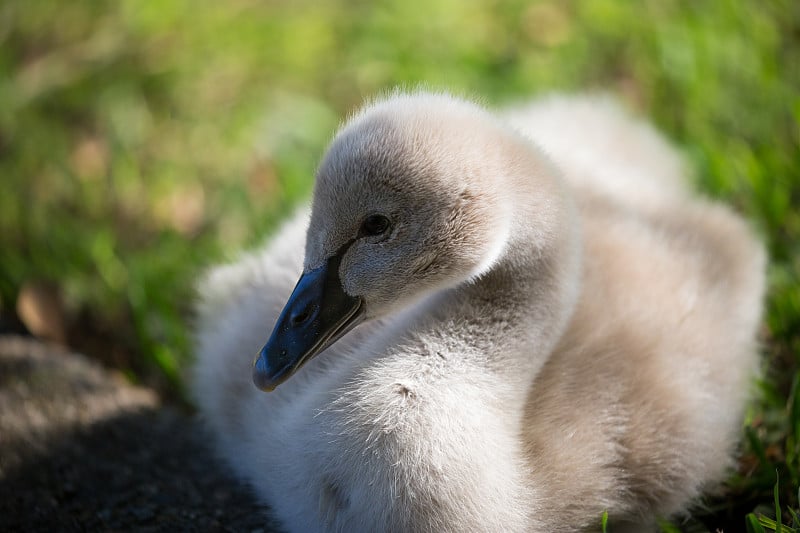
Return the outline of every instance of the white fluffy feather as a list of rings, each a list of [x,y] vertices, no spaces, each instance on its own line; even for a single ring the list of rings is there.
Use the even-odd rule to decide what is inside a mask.
[[[322,353],[271,394],[258,391],[251,381],[251,366],[303,268],[308,212],[300,211],[265,248],[212,271],[198,285],[200,296],[195,384],[197,402],[230,466],[253,487],[289,531],[547,531],[596,529],[603,511],[622,522],[650,524],[654,517],[683,513],[702,492],[716,487],[732,462],[749,385],[757,366],[755,333],[762,309],[764,252],[741,220],[724,207],[694,197],[685,185],[680,158],[651,127],[633,120],[607,99],[557,96],[505,111],[499,119],[472,105],[444,95],[396,94],[363,110],[341,132],[321,168],[355,173],[352,150],[376,150],[393,172],[410,168],[436,176],[437,188],[464,188],[465,202],[484,201],[485,207],[463,213],[482,234],[449,236],[475,245],[474,257],[459,258],[448,277],[429,284],[403,279],[410,292],[400,308],[390,306]],[[318,262],[339,238],[318,228],[336,228],[349,213],[346,207],[318,205],[344,183],[321,180],[318,184],[305,265]],[[398,146],[374,131],[388,123],[413,144]]]

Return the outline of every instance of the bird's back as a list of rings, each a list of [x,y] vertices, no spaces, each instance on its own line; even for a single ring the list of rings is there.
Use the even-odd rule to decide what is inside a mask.
[[[621,514],[668,516],[686,508],[691,500],[723,479],[732,462],[743,412],[759,362],[755,340],[764,288],[764,251],[742,220],[725,207],[695,198],[637,209],[607,196],[583,193],[581,207],[584,241],[584,266],[581,295],[570,327],[531,388],[526,411],[525,432],[534,483],[549,487],[550,504],[543,508],[573,516],[577,522],[610,508]],[[585,494],[576,496],[576,487]]]

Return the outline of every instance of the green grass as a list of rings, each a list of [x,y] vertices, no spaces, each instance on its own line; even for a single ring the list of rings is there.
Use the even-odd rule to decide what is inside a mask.
[[[784,525],[791,522],[800,484],[800,89],[800,4],[796,0],[678,1],[673,0],[560,2],[423,0],[305,2],[92,0],[73,2],[7,0],[0,7],[0,300],[4,314],[10,316],[25,282],[50,281],[61,290],[72,344],[178,396],[191,349],[187,331],[194,279],[200,270],[264,239],[280,218],[309,194],[315,164],[339,120],[364,99],[397,85],[453,89],[497,105],[547,91],[597,89],[614,93],[640,114],[651,118],[686,153],[701,191],[730,203],[752,221],[770,250],[769,291],[763,336],[765,361],[759,396],[747,419],[741,470],[731,476],[727,497],[709,502],[697,516],[711,530],[724,520],[730,531],[745,528],[745,515],[753,510],[775,519],[775,472],[781,476],[778,488]],[[88,336],[105,340],[96,346],[84,342]]]
[[[774,487],[773,492],[775,511],[775,518],[773,519],[762,514],[750,513],[746,516],[746,525],[748,533],[763,533],[767,531],[774,531],[780,533],[795,533],[800,532],[800,517],[798,517],[798,512],[790,507],[784,511],[791,517],[791,525],[783,525],[783,519],[784,509],[782,508],[780,500],[781,492],[781,486],[778,480]]]

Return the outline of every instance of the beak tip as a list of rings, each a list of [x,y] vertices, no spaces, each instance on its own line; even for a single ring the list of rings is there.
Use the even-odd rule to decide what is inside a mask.
[[[252,378],[256,387],[261,390],[267,392],[271,392],[275,389],[277,384],[274,380],[270,378],[267,362],[262,350],[256,357],[253,364]]]

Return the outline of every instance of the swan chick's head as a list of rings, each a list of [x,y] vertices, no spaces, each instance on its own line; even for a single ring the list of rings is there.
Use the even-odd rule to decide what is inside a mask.
[[[304,271],[277,322],[273,334],[254,363],[254,382],[262,390],[272,390],[301,366],[363,320],[384,316],[433,292],[468,281],[488,271],[502,254],[509,235],[512,212],[506,178],[514,169],[514,161],[504,157],[503,145],[515,144],[517,137],[478,106],[444,95],[414,94],[396,95],[366,108],[341,129],[329,148],[317,172],[310,223],[306,243]]]

